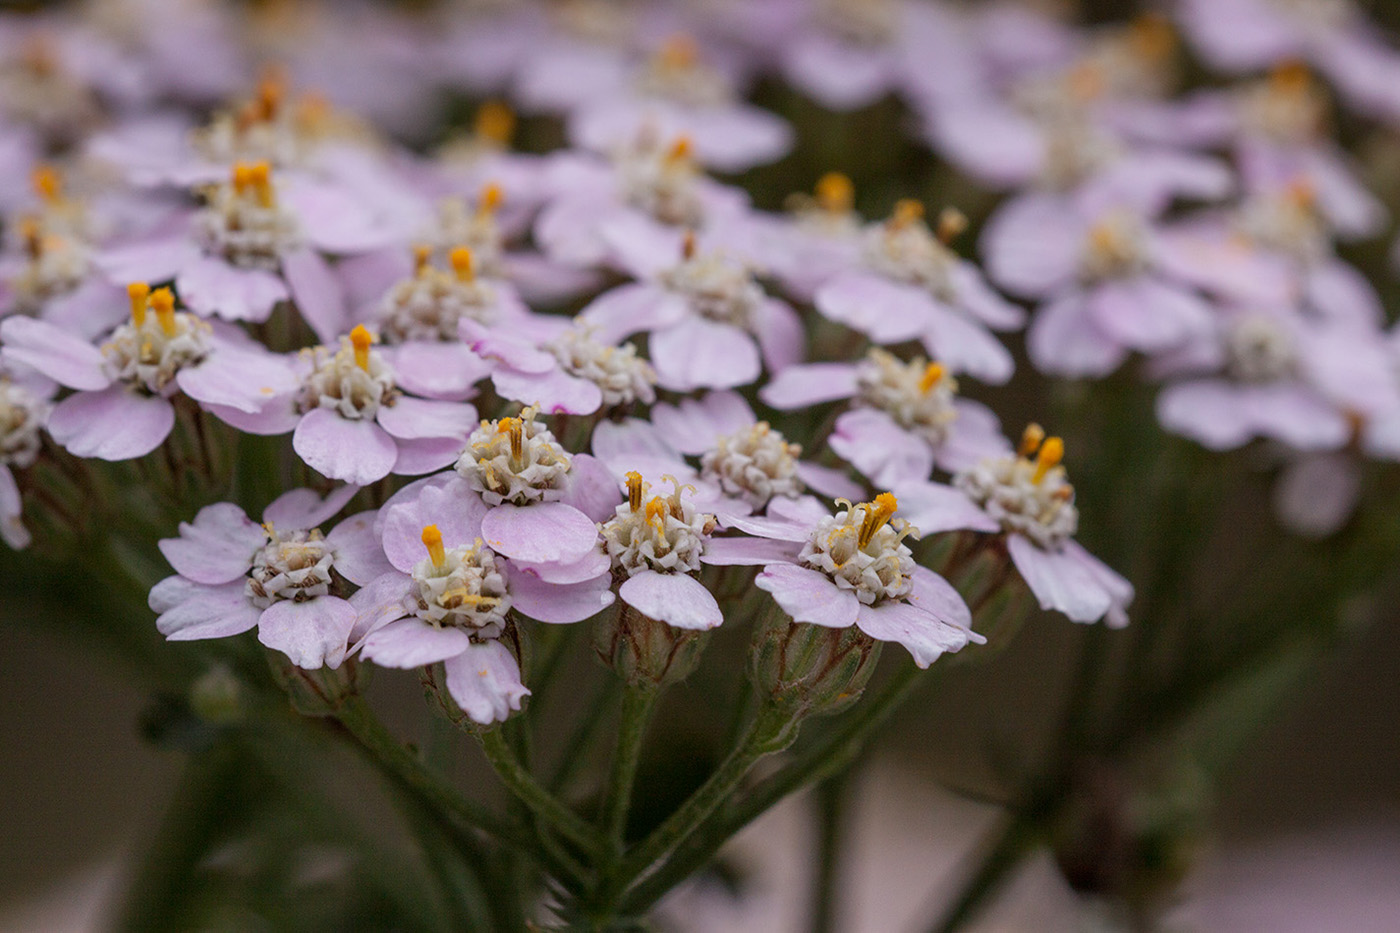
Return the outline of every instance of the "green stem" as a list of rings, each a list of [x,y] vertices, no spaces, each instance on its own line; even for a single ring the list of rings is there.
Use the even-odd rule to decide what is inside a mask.
[[[611,709],[621,694],[621,679],[610,676],[602,680],[592,699],[585,707],[585,713],[567,742],[548,783],[549,790],[557,795],[578,776],[585,766],[589,757],[586,753],[603,722],[608,719]]]
[[[669,817],[637,846],[626,854],[618,868],[605,882],[597,901],[609,909],[628,884],[648,870],[664,856],[691,838],[731,795],[756,762],[767,754],[786,748],[794,739],[796,721],[786,709],[766,704],[759,712],[739,745],[735,747],[714,773]]]
[[[622,905],[627,912],[636,913],[645,910],[677,884],[707,863],[728,839],[783,798],[812,782],[837,773],[846,767],[869,739],[920,684],[928,682],[928,678],[920,678],[921,670],[911,663],[906,663],[883,687],[878,695],[864,700],[839,722],[837,727],[797,752],[785,767],[757,784],[750,792],[729,807],[700,835],[678,849],[667,862],[635,888]]]
[[[356,696],[347,700],[337,712],[337,718],[355,738],[361,747],[380,767],[442,812],[449,814],[459,824],[482,831],[499,842],[532,853],[535,847],[522,830],[477,802],[463,797],[436,776],[387,729],[369,707],[363,697]]]
[[[839,906],[839,866],[844,840],[843,825],[848,803],[851,772],[847,771],[827,779],[818,786],[817,795],[819,830],[817,862],[813,880],[811,933],[831,933],[835,930]]]
[[[644,737],[656,701],[657,691],[653,686],[628,686],[624,695],[616,749],[602,813],[602,827],[609,855],[620,854],[624,840],[628,814]]]
[[[477,737],[491,765],[508,790],[527,807],[543,824],[542,831],[554,830],[589,852],[598,852],[601,847],[601,839],[592,827],[539,784],[520,762],[500,728],[477,732]]]

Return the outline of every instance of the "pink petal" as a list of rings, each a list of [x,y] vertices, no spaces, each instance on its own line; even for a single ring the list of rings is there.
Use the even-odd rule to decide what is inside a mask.
[[[372,578],[353,594],[348,601],[358,614],[349,638],[352,652],[360,647],[366,637],[386,625],[409,615],[417,594],[417,586],[409,575],[389,568],[382,573]]]
[[[205,404],[233,408],[248,414],[256,414],[262,411],[271,398],[293,392],[300,387],[300,380],[292,366],[285,358],[264,353],[250,352],[221,346],[197,365],[181,369],[176,376],[180,389],[195,400]]]
[[[177,292],[187,307],[203,316],[216,316],[229,320],[259,323],[267,320],[274,306],[290,296],[281,277],[265,270],[237,268],[219,258],[204,256],[183,266],[175,280]]]
[[[754,425],[757,419],[744,398],[734,391],[711,391],[700,399],[682,399],[674,406],[663,403],[655,405],[652,412],[652,422],[660,436],[679,452],[696,455],[714,448],[717,438],[740,432]]]
[[[1194,338],[1210,334],[1213,326],[1212,308],[1194,293],[1146,276],[1140,276],[1131,279],[1104,283],[1089,293],[1089,310],[1100,332],[1128,348],[1149,354],[1165,351]]]
[[[1353,514],[1359,498],[1362,477],[1356,457],[1343,453],[1327,453],[1300,457],[1285,467],[1274,488],[1273,502],[1280,521],[1291,531],[1315,539],[1325,538],[1339,530]]]
[[[551,563],[533,564],[517,560],[511,561],[511,566],[525,575],[530,575],[548,583],[557,584],[575,584],[594,580],[609,572],[611,565],[610,557],[600,548],[595,548],[577,561],[566,563],[557,562]]]
[[[460,655],[470,644],[470,636],[460,628],[438,628],[414,617],[401,619],[379,628],[364,639],[361,651],[363,657],[383,666],[406,669],[433,664]]]
[[[49,298],[42,312],[45,319],[68,332],[90,340],[104,334],[127,319],[129,312],[129,301],[126,291],[101,278],[90,277],[71,292]]]
[[[178,574],[194,582],[204,584],[222,584],[243,577],[251,566],[254,555],[267,540],[263,529],[248,518],[241,508],[234,504],[225,502],[204,507],[196,515],[193,523],[179,523],[179,537],[159,540],[158,548]]]
[[[293,438],[293,447],[302,460],[326,477],[364,486],[376,481],[391,473],[398,456],[398,449],[392,437],[372,421],[347,419],[327,409],[316,409],[307,413],[297,425]]]
[[[475,722],[485,725],[506,720],[512,711],[519,710],[524,697],[530,694],[521,681],[519,667],[513,655],[496,640],[478,644],[469,644],[461,654],[444,662],[447,689],[460,708]]]
[[[359,492],[359,487],[354,485],[341,485],[324,496],[315,490],[307,488],[294,489],[284,493],[267,506],[263,513],[263,521],[285,530],[308,530],[319,526],[339,512]]]
[[[1017,329],[1024,325],[1026,314],[1022,308],[1009,302],[989,286],[976,266],[965,260],[959,260],[952,268],[950,278],[958,306],[989,327],[1001,330]]]
[[[572,459],[568,487],[563,500],[595,522],[605,522],[613,516],[615,508],[621,500],[619,480],[602,461],[586,454],[575,454]]]
[[[856,408],[839,416],[827,441],[829,447],[878,486],[886,488],[898,483],[923,480],[929,478],[934,462],[934,452],[927,442],[902,428],[882,411],[869,408]]]
[[[912,605],[935,616],[941,621],[970,631],[973,621],[971,611],[957,589],[942,576],[922,566],[916,566],[911,576],[913,587],[907,598]],[[972,632],[970,640],[981,643],[986,640]]]
[[[49,416],[48,429],[54,439],[76,456],[118,461],[144,456],[159,447],[173,428],[175,416],[171,403],[164,398],[139,395],[119,384],[101,391],[76,393],[57,405]]]
[[[287,288],[301,315],[322,343],[331,344],[348,329],[348,311],[346,297],[341,284],[324,258],[318,253],[308,248],[302,248],[282,257],[282,269]]]
[[[221,420],[243,432],[263,436],[272,436],[284,434],[295,429],[303,417],[296,407],[296,392],[289,392],[279,396],[275,395],[269,398],[268,402],[255,412],[245,412],[238,408],[205,402],[202,406]]]
[[[775,563],[767,566],[755,579],[755,586],[772,594],[779,606],[796,622],[805,622],[835,628],[848,627],[856,622],[860,604],[853,591],[840,589],[829,577],[817,571],[787,563]]]
[[[193,585],[179,577],[171,577],[161,582],[151,592],[151,604],[160,614],[156,622],[158,631],[169,639],[178,641],[228,637],[247,631],[258,624],[260,611],[248,601],[243,580],[216,586]]]
[[[896,485],[893,490],[899,504],[898,514],[917,528],[923,536],[949,531],[965,529],[993,533],[1000,531],[1000,525],[975,504],[958,488],[937,483],[925,482],[908,485]]]
[[[964,398],[958,398],[953,402],[958,416],[951,425],[943,441],[934,452],[937,466],[950,474],[975,466],[985,459],[1009,455],[1012,450],[1002,430],[999,418],[986,405]]]
[[[32,544],[32,537],[20,520],[22,508],[21,496],[13,474],[8,466],[0,465],[0,539],[13,549],[22,550]]]
[[[924,669],[945,652],[957,652],[969,642],[968,629],[946,623],[934,615],[908,603],[897,601],[890,601],[877,606],[860,605],[856,625],[875,640],[899,643],[910,651],[917,666]]]
[[[602,390],[593,382],[572,376],[560,369],[554,368],[545,373],[539,374],[523,373],[508,369],[499,369],[492,375],[492,382],[498,394],[506,398],[537,406],[546,413],[591,414],[599,409],[602,403]]]
[[[476,494],[457,476],[443,482],[428,481],[413,494],[398,501],[391,499],[379,512],[383,550],[390,563],[398,570],[409,573],[416,564],[428,555],[420,537],[426,525],[436,525],[442,535],[444,547],[449,548],[473,544],[482,534],[482,519],[488,509]]]
[[[476,409],[471,404],[457,402],[419,399],[400,395],[392,404],[380,406],[376,420],[389,434],[398,439],[455,438],[465,439],[478,424]]]
[[[865,491],[863,486],[850,479],[843,470],[834,469],[806,461],[797,461],[796,474],[807,487],[830,499],[845,498],[854,501],[861,499]]]
[[[3,343],[3,358],[32,367],[55,381],[72,388],[92,391],[106,388],[111,382],[104,369],[103,355],[98,348],[52,323],[23,316],[13,316],[0,323],[0,339]]]
[[[465,441],[455,438],[424,438],[397,441],[398,454],[391,472],[403,476],[417,476],[436,471],[454,463],[460,455]]]
[[[762,370],[759,351],[752,337],[736,327],[703,319],[696,315],[691,315],[677,325],[653,333],[650,340],[651,357],[661,385],[679,391],[687,391],[697,388],[731,388],[750,384],[758,379]]]
[[[377,509],[353,515],[343,520],[325,537],[334,554],[334,564],[336,571],[356,585],[364,586],[377,577],[393,569],[384,553],[382,544],[374,529]]]
[[[1115,370],[1128,356],[1121,345],[1102,334],[1092,319],[1086,297],[1082,292],[1076,290],[1040,308],[1031,323],[1027,335],[1027,351],[1034,366],[1043,373],[1073,377],[1101,377]]]
[[[337,668],[347,653],[349,636],[357,618],[356,610],[345,600],[330,596],[321,596],[301,602],[286,599],[275,602],[263,612],[258,622],[259,641],[267,647],[283,652],[294,664],[304,669],[313,670],[326,666]]]
[[[736,566],[758,566],[796,561],[801,548],[800,542],[751,537],[711,537],[706,541],[701,560],[706,564]]]
[[[1086,567],[1065,550],[1050,551],[1040,548],[1022,535],[1010,533],[1007,537],[1008,550],[1017,569],[1036,597],[1042,609],[1060,611],[1073,621],[1085,623],[1095,622],[1107,613],[1113,601],[1109,593]]]
[[[929,294],[917,287],[891,281],[873,273],[840,273],[819,288],[814,297],[814,304],[821,315],[864,333],[877,343],[897,343],[916,337],[926,329],[932,304]]]
[[[782,410],[789,410],[852,397],[857,393],[856,366],[848,363],[808,363],[789,367],[779,372],[760,390],[759,395],[766,405]]]
[[[1006,203],[989,220],[981,239],[982,252],[986,257],[988,272],[997,284],[1015,294],[1030,298],[1047,297],[1059,292],[1073,281],[1078,265],[1084,237],[1084,223],[1071,203],[1064,197],[1044,194],[1021,195]]]
[[[475,391],[476,384],[490,374],[492,365],[483,360],[468,347],[457,343],[433,343],[421,341],[413,341],[388,349],[398,386],[418,396],[456,401],[471,397]]]
[[[888,51],[880,47],[843,42],[819,30],[802,32],[795,40],[779,46],[784,73],[793,84],[814,98],[825,107],[835,110],[853,110],[872,103],[885,94],[894,82],[896,60]]]
[[[546,582],[531,574],[512,571],[510,578],[510,590],[515,610],[539,622],[554,624],[569,624],[589,618],[613,603],[614,596],[610,589],[610,577],[602,576],[574,584],[563,584]]]
[[[618,595],[627,603],[650,618],[678,628],[694,630],[707,630],[722,624],[723,617],[716,599],[699,581],[686,574],[662,574],[648,569],[628,578],[619,588]]]
[[[555,562],[570,563],[583,557],[594,547],[598,539],[598,531],[593,521],[581,511],[562,502],[545,502],[522,507],[504,504],[491,508],[481,520],[481,533],[488,546],[504,556],[535,564]]]
[[[1005,384],[1014,372],[1014,360],[1004,345],[980,324],[969,319],[959,312],[930,299],[927,326],[921,339],[928,352],[956,372],[963,372],[990,384]]]
[[[769,298],[762,303],[753,325],[755,335],[758,341],[765,366],[771,372],[779,372],[800,362],[805,354],[806,336],[801,318],[793,308],[785,302]]]
[[[144,241],[104,251],[94,257],[95,264],[113,282],[121,286],[131,282],[159,283],[173,280],[183,267],[198,260],[202,254],[197,246],[183,230],[179,235]]]
[[[676,324],[688,314],[684,298],[651,284],[634,283],[620,286],[602,294],[582,310],[578,316],[581,321],[596,328],[596,339],[605,343],[615,343],[632,334],[642,331],[649,331]]]

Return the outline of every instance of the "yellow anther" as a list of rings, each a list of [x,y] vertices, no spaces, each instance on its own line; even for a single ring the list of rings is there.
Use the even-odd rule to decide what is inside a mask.
[[[907,227],[923,218],[925,211],[923,204],[917,200],[905,198],[898,201],[894,208],[888,225],[895,229],[901,229]]]
[[[1091,62],[1085,62],[1073,67],[1067,75],[1067,81],[1070,93],[1077,101],[1086,102],[1099,98],[1103,94],[1105,82],[1103,75],[1099,67]]]
[[[487,183],[482,189],[480,197],[478,212],[482,215],[490,215],[495,213],[504,201],[504,192],[500,185],[493,181]]]
[[[1018,451],[1019,456],[1026,458],[1032,457],[1040,447],[1045,438],[1045,431],[1038,423],[1029,423],[1023,432],[1022,439]]]
[[[232,172],[232,183],[235,193],[242,194],[247,191],[252,184],[252,166],[246,163],[235,163]]]
[[[1311,72],[1306,63],[1300,60],[1289,60],[1275,67],[1269,74],[1269,86],[1273,91],[1290,97],[1300,95],[1310,89],[1312,82]]]
[[[685,71],[694,67],[699,60],[699,49],[694,39],[686,35],[673,35],[662,43],[655,56],[656,63],[662,68],[669,70]]]
[[[329,121],[333,111],[332,105],[324,95],[312,92],[301,95],[296,104],[294,118],[298,125],[304,129],[313,133],[322,130]]]
[[[269,208],[274,206],[274,195],[271,183],[271,172],[269,164],[265,161],[261,161],[249,166],[249,182],[255,191],[260,207]]]
[[[442,535],[437,525],[428,525],[422,529],[421,540],[427,549],[430,559],[434,567],[442,567],[445,561],[445,552]]]
[[[131,314],[134,325],[139,328],[144,324],[147,310],[147,301],[151,292],[149,285],[143,282],[132,282],[127,287],[127,291],[130,301]]]
[[[944,377],[946,370],[944,366],[936,362],[930,362],[926,367],[919,381],[919,389],[921,394],[928,394]]]
[[[285,88],[284,79],[280,69],[270,67],[259,81],[256,98],[256,105],[258,116],[265,121],[272,121],[276,116],[285,97]]]
[[[149,309],[154,312],[161,328],[166,336],[174,336],[176,332],[175,305],[173,293],[167,288],[161,288],[150,293],[148,300]]]
[[[1037,484],[1041,482],[1052,468],[1059,464],[1063,457],[1064,447],[1062,439],[1055,435],[1045,439],[1037,457],[1036,469],[1031,481]]]
[[[370,356],[370,348],[374,338],[370,331],[363,325],[357,325],[351,332],[349,337],[353,350],[356,364],[363,370],[367,372],[369,368]]]
[[[863,548],[868,545],[878,531],[887,523],[897,510],[898,504],[896,497],[892,493],[886,492],[878,495],[874,501],[863,505],[864,517],[858,538],[858,545]]]
[[[965,231],[968,225],[968,219],[961,211],[954,207],[949,206],[944,208],[939,215],[937,225],[937,237],[945,245],[950,244]]]
[[[1317,193],[1313,184],[1307,178],[1297,178],[1289,182],[1285,190],[1285,197],[1297,207],[1310,210],[1315,206]]]
[[[694,230],[689,229],[685,231],[682,242],[682,255],[684,259],[691,259],[695,256],[697,249],[697,238]]]
[[[41,200],[50,203],[60,201],[62,193],[62,180],[58,171],[51,166],[41,165],[34,169],[31,180],[34,188]]]
[[[664,535],[666,526],[666,519],[670,511],[668,503],[663,498],[653,497],[645,506],[645,521],[655,529],[659,535]]]
[[[815,198],[819,208],[832,213],[846,213],[852,209],[854,201],[854,186],[849,177],[842,173],[833,171],[824,174],[815,185]]]
[[[1150,12],[1141,15],[1135,19],[1131,25],[1131,41],[1135,50],[1145,58],[1157,62],[1164,60],[1176,49],[1176,34],[1169,20],[1162,13]]]
[[[673,142],[666,154],[666,160],[671,163],[689,162],[692,154],[692,141],[688,135],[679,135]]]
[[[507,417],[499,420],[497,430],[498,434],[507,434],[509,438],[512,460],[517,464],[523,463],[524,445],[524,423],[521,418]]]
[[[641,509],[644,490],[643,476],[638,471],[629,471],[626,475],[629,508],[634,514]]]
[[[509,145],[514,134],[516,123],[516,116],[508,105],[498,100],[491,100],[483,103],[476,112],[474,123],[474,133],[479,138],[503,146]]]
[[[451,250],[449,254],[449,262],[457,279],[461,282],[466,283],[471,282],[474,278],[474,261],[472,252],[468,247],[460,246]]]
[[[429,269],[429,263],[432,252],[432,247],[424,244],[420,244],[413,247],[414,265],[415,275],[421,275]]]

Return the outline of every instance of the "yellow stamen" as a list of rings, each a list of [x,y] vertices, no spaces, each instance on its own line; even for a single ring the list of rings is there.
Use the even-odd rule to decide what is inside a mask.
[[[20,219],[19,228],[20,237],[24,244],[25,251],[30,258],[36,260],[42,256],[44,249],[44,238],[42,229],[37,219],[31,216],[26,216]]]
[[[946,371],[944,366],[936,362],[929,362],[919,382],[919,389],[921,394],[928,394],[943,378]]]
[[[1299,60],[1290,60],[1279,65],[1270,72],[1268,81],[1270,89],[1279,94],[1290,97],[1298,96],[1310,89],[1312,82],[1311,72],[1305,62]]]
[[[523,461],[524,432],[522,419],[511,417],[499,419],[497,433],[508,434],[511,448],[511,457],[514,462],[519,463]]]
[[[258,116],[265,121],[270,121],[275,118],[285,97],[285,78],[283,70],[274,66],[266,69],[258,84],[256,96],[256,108]]]
[[[1063,457],[1064,447],[1062,439],[1056,436],[1051,436],[1045,440],[1039,451],[1035,473],[1032,478],[1032,483],[1039,484],[1053,467],[1059,464]]]
[[[504,201],[504,193],[500,185],[494,181],[486,184],[481,191],[478,213],[483,216],[494,214]]]
[[[445,552],[442,535],[437,525],[428,525],[423,528],[421,538],[428,551],[429,557],[434,567],[442,567],[445,560]]]
[[[676,35],[665,40],[656,53],[656,62],[662,69],[684,71],[694,67],[700,57],[697,44],[691,37],[684,35]]]
[[[666,154],[666,161],[673,164],[690,161],[692,152],[692,141],[688,135],[679,135],[674,141]]]
[[[40,199],[51,204],[60,200],[62,192],[62,179],[57,170],[51,166],[43,165],[35,168],[32,174],[32,184]]]
[[[1102,95],[1104,88],[1104,79],[1100,69],[1094,63],[1084,62],[1072,68],[1066,78],[1071,95],[1077,100],[1083,102],[1093,101]]]
[[[260,206],[266,208],[274,207],[274,194],[271,182],[270,167],[268,163],[264,161],[255,163],[249,168],[249,180],[255,191]]]
[[[150,293],[148,300],[149,307],[155,314],[162,330],[167,337],[176,335],[176,324],[173,293],[167,288],[161,288]]]
[[[354,353],[356,365],[368,373],[370,358],[370,348],[373,341],[373,334],[363,325],[357,325],[351,332],[349,336]]]
[[[684,259],[690,259],[695,256],[697,249],[697,240],[694,230],[686,230],[682,242],[682,255]]]
[[[1018,452],[1019,456],[1028,458],[1033,455],[1040,447],[1045,438],[1045,431],[1038,423],[1030,423],[1024,430]]]
[[[864,504],[864,517],[858,538],[859,547],[864,548],[872,540],[874,536],[890,519],[895,513],[898,507],[897,499],[892,493],[886,492],[878,495],[873,502]]]
[[[472,252],[468,247],[460,246],[451,250],[449,254],[449,262],[453,269],[457,279],[461,282],[468,283],[474,280],[474,261]]]
[[[889,223],[890,227],[897,230],[907,227],[921,219],[924,215],[924,205],[917,200],[905,198],[898,201],[893,210]]]
[[[626,475],[629,509],[634,513],[641,509],[644,486],[642,475],[636,471],[629,471]]]
[[[1176,34],[1169,20],[1163,14],[1154,12],[1140,15],[1131,25],[1131,39],[1134,49],[1149,61],[1160,62],[1165,59],[1176,49]]]
[[[669,513],[668,503],[660,497],[653,497],[647,504],[645,510],[645,521],[655,529],[660,536],[665,534],[666,518]]]
[[[147,310],[147,301],[151,292],[149,285],[143,282],[133,282],[128,285],[127,292],[130,300],[131,314],[134,325],[139,328],[144,324]]]
[[[815,187],[815,196],[817,203],[823,210],[833,213],[846,213],[852,209],[854,200],[854,186],[849,177],[842,173],[833,171],[825,174],[819,179]]]
[[[415,274],[420,276],[429,269],[429,262],[431,255],[432,249],[429,245],[420,244],[413,247],[414,264]]]
[[[252,166],[246,163],[236,163],[233,168],[232,173],[232,183],[235,193],[240,195],[246,192],[252,184]]]
[[[1285,192],[1285,197],[1296,206],[1303,209],[1312,209],[1316,202],[1316,189],[1310,181],[1304,178],[1297,178],[1288,183]]]
[[[967,217],[957,208],[949,206],[944,208],[939,214],[937,226],[937,237],[944,245],[948,245],[966,230],[968,223]]]
[[[503,146],[509,145],[514,134],[516,123],[515,114],[507,104],[498,100],[491,100],[483,103],[476,112],[474,123],[474,133],[478,138]]]

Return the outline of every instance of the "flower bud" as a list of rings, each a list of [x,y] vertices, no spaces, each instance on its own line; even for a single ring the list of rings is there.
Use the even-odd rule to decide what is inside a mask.
[[[681,629],[648,617],[620,600],[616,612],[606,614],[593,627],[593,646],[600,660],[615,671],[629,686],[665,686],[681,681],[694,670],[709,639],[709,631]]]
[[[217,726],[230,725],[240,722],[244,715],[244,698],[242,684],[228,667],[220,665],[211,668],[194,681],[189,690],[189,704],[191,711],[206,723]]]
[[[833,714],[848,708],[860,697],[876,666],[881,644],[855,626],[836,628],[793,622],[781,611],[773,611],[756,628],[750,658],[751,676],[758,689],[776,705],[788,708],[795,717]]]

